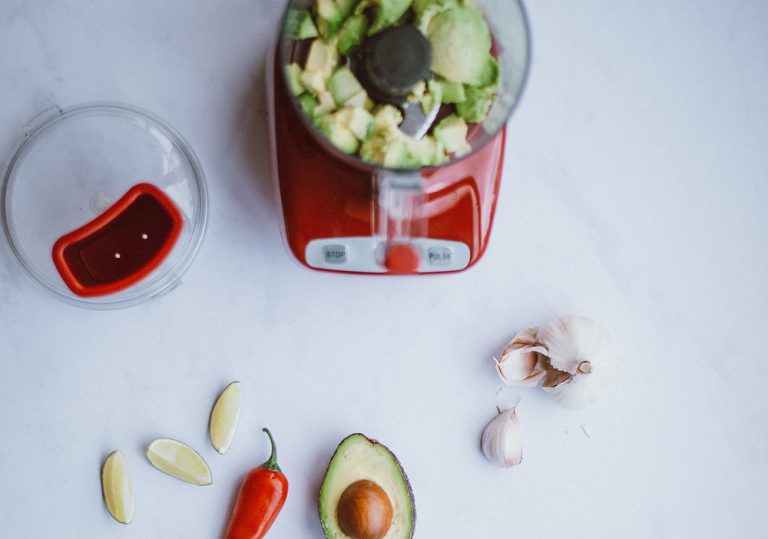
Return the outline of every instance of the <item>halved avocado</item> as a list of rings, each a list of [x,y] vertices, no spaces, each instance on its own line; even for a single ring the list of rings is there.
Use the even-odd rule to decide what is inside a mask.
[[[320,489],[319,500],[319,514],[324,533],[328,539],[357,539],[361,537],[374,537],[382,539],[410,539],[413,535],[415,523],[415,511],[413,495],[407,476],[395,455],[384,445],[359,433],[355,433],[344,439],[337,448],[328,466]],[[347,507],[354,504],[350,499],[366,499],[360,492],[361,488],[370,492],[368,498],[373,497],[379,505],[389,503],[391,510],[391,522],[385,532],[372,532],[367,535],[348,535],[343,529],[349,530],[348,517],[344,513]],[[366,487],[370,481],[381,489],[386,496],[382,497],[380,493],[371,493],[371,488]],[[368,515],[358,514],[359,519],[374,522],[378,515]]]

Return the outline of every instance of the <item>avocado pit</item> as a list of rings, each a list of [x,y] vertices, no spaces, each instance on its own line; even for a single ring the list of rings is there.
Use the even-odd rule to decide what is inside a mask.
[[[337,509],[337,520],[343,532],[353,539],[382,539],[391,527],[393,514],[392,505],[384,489],[375,482],[368,480],[358,480],[348,486],[340,497]]]

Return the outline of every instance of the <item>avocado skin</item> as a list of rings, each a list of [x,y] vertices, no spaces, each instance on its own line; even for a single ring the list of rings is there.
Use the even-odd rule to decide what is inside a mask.
[[[330,460],[320,488],[318,499],[318,511],[323,531],[327,539],[346,539],[345,535],[336,533],[332,527],[338,528],[336,513],[338,500],[331,500],[328,508],[323,505],[325,495],[333,479],[333,465],[336,459],[348,448],[354,444],[366,444],[370,446],[372,451],[383,450],[390,461],[390,465],[394,467],[404,482],[407,501],[407,508],[410,518],[410,523],[403,536],[397,538],[412,539],[414,533],[416,520],[416,512],[412,488],[409,480],[400,462],[392,451],[378,440],[370,438],[359,432],[349,435],[340,442]],[[341,492],[349,485],[345,484]],[[393,522],[392,527],[396,527],[396,522]]]

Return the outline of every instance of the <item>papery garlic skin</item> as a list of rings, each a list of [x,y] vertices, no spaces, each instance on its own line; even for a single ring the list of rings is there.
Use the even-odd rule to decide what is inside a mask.
[[[494,358],[498,374],[507,385],[520,384],[531,385],[536,384],[546,372],[541,364],[539,352],[547,352],[545,348],[537,343],[537,328],[529,328],[517,334],[501,353],[498,359]]]
[[[547,349],[545,353],[550,359],[552,367],[575,375],[578,371],[587,371],[605,362],[614,360],[614,352],[610,334],[592,319],[584,317],[563,317],[539,329],[537,335],[537,341]],[[589,368],[583,363],[588,361]]]
[[[575,409],[583,407],[596,401],[602,393],[603,383],[581,376],[577,376],[564,383],[554,387],[542,387],[548,394],[553,397],[556,403],[566,408]]]
[[[542,383],[542,388],[546,391],[561,405],[567,408],[580,408],[595,401],[607,386],[613,381],[617,366],[617,355],[610,334],[592,319],[584,317],[563,317],[539,329],[537,336],[537,341],[547,349],[546,354],[550,368],[569,375],[549,376],[545,378],[556,379],[556,383]]]
[[[500,413],[487,424],[482,434],[481,447],[484,454],[489,461],[501,467],[508,468],[520,464],[522,460],[522,439],[520,427],[515,408]]]

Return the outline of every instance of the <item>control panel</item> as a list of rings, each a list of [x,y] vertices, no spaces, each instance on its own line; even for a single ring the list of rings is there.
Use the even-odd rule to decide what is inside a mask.
[[[332,238],[312,240],[306,247],[305,255],[307,264],[313,268],[349,272],[374,273],[384,273],[389,272],[384,265],[385,256],[385,243],[378,237],[347,237],[345,238]],[[411,238],[411,244],[417,249],[420,259],[417,273],[434,273],[463,270],[470,264],[470,248],[465,244],[460,242],[429,238]]]

